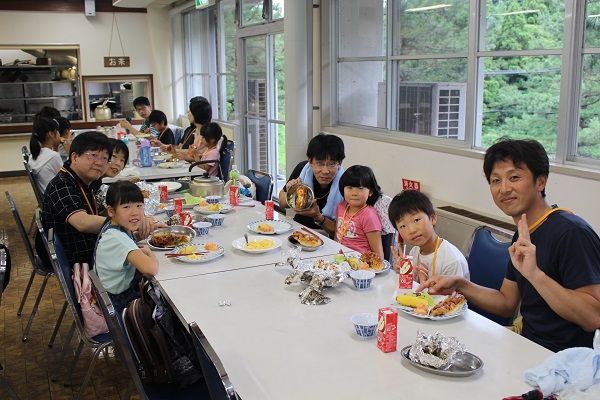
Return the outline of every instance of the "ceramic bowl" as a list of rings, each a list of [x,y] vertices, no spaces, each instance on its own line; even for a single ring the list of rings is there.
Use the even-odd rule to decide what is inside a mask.
[[[220,196],[208,196],[205,198],[208,204],[215,204],[219,203],[219,201],[223,198]]]
[[[220,226],[222,225],[225,218],[225,215],[221,214],[211,214],[206,217],[210,222],[211,222],[212,226]]]
[[[354,284],[357,289],[362,290],[368,289],[371,285],[372,280],[375,276],[375,273],[373,271],[361,270],[353,271],[349,274]]]
[[[194,222],[192,225],[194,229],[198,235],[204,235],[208,234],[209,230],[212,225],[211,223],[207,222]]]
[[[360,314],[356,314],[351,317],[351,321],[354,325],[357,335],[364,338],[371,337],[376,333],[377,327],[378,319],[376,314],[368,313],[362,313]]]

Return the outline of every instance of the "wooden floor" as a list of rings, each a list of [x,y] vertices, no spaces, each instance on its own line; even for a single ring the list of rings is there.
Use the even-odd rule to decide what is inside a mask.
[[[68,310],[52,349],[47,346],[59,312],[65,300],[55,277],[50,278],[26,342],[21,339],[43,279],[40,275],[36,276],[21,316],[17,316],[17,311],[32,270],[30,262],[12,216],[4,192],[9,191],[15,201],[27,230],[31,222],[34,210],[37,205],[33,192],[27,177],[0,178],[0,241],[9,247],[12,260],[11,281],[4,294],[0,307],[0,362],[4,368],[0,373],[23,400],[34,399],[74,399],[78,394],[79,388],[91,359],[92,352],[85,347],[74,374],[72,386],[65,386],[67,371],[67,365],[57,365],[61,350],[71,324],[72,318]],[[124,397],[129,381],[127,373],[110,348],[107,355],[101,354],[86,390],[84,399],[120,399]],[[67,362],[72,358],[78,339],[73,338]],[[0,386],[0,399],[10,398],[4,388]],[[50,378],[54,370],[58,371],[56,382],[52,382]],[[135,393],[131,398],[139,398]]]

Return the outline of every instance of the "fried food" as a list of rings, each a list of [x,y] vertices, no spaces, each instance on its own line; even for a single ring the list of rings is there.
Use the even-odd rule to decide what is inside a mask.
[[[384,269],[385,265],[383,261],[378,255],[373,252],[367,252],[363,254],[362,254],[360,258],[362,262],[363,261],[366,262],[369,266],[369,267],[375,271],[380,271]]]
[[[321,240],[321,239],[316,236],[308,234],[303,233],[299,231],[295,231],[294,233],[293,231],[292,237],[299,243],[303,246],[308,247],[318,247],[322,245],[323,244]]]
[[[205,244],[204,249],[210,251],[215,251],[219,250],[219,247],[215,244],[211,242]]]
[[[170,232],[165,231],[161,231],[156,233],[151,236],[150,242],[153,246],[163,248],[171,248],[179,246],[184,245],[190,242],[190,238],[186,235],[181,234],[177,234]]]
[[[433,307],[430,313],[431,316],[441,316],[453,314],[461,310],[464,304],[465,300],[464,296],[456,292],[439,302]]]
[[[298,210],[303,210],[306,208],[307,204],[308,197],[307,194],[307,187],[302,185],[300,185],[297,189],[296,191],[295,206],[294,208]]]

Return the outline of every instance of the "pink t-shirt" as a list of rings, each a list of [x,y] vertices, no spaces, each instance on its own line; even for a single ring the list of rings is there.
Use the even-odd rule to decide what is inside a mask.
[[[376,231],[382,232],[382,225],[378,213],[372,206],[368,206],[363,209],[353,216],[345,233],[343,238],[340,238],[342,227],[342,218],[347,205],[347,201],[341,201],[336,208],[336,241],[352,249],[361,253],[372,251],[365,233]],[[346,216],[346,224],[350,217]]]
[[[218,148],[214,148],[205,152],[201,157],[201,161],[208,160],[220,160],[220,154]],[[208,171],[208,176],[217,176],[218,167],[218,163],[213,163],[209,164],[203,164],[198,166]]]

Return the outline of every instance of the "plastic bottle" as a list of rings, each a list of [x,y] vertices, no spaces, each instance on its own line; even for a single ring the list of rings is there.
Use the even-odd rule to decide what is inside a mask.
[[[237,169],[237,165],[233,165],[231,170],[229,173],[229,177],[232,182],[232,185],[238,185],[239,170]]]
[[[128,141],[129,159],[131,160],[138,159],[137,150],[136,138],[131,134],[127,136]]]
[[[233,166],[229,174],[230,180],[231,180],[230,193],[230,204],[235,206],[240,204],[239,203],[239,197],[240,193],[239,191],[238,182],[239,172],[236,165],[233,165]]]
[[[122,136],[121,139],[124,142],[128,149],[129,149],[128,139],[127,136]],[[127,163],[127,165],[130,165],[133,158],[129,157]]]
[[[141,140],[140,153],[140,159],[142,167],[151,167],[152,165],[152,159],[150,145],[150,141],[146,139]]]

